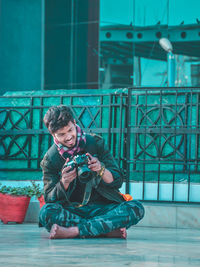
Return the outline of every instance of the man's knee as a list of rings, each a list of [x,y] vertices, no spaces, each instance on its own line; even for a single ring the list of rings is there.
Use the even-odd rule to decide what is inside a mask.
[[[133,210],[136,216],[138,221],[139,221],[144,217],[145,211],[144,207],[143,207],[142,203],[136,200],[130,200],[132,201],[128,201],[127,203]]]
[[[39,215],[39,221],[40,225],[47,227],[46,226],[48,222],[50,218],[51,219],[52,216],[54,216],[60,212],[62,208],[62,206],[56,203],[48,203],[44,205],[41,209]]]
[[[137,203],[138,211],[140,218],[140,220],[144,217],[145,211],[144,207],[141,202],[137,201],[136,200]]]
[[[41,207],[40,214],[45,214],[50,213],[54,212],[53,213],[58,211],[58,210],[62,209],[62,206],[56,203],[49,203],[45,204],[42,208]]]

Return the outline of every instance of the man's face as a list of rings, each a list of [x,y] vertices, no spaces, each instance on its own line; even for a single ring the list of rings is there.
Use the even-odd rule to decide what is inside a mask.
[[[75,125],[75,121],[73,122],[70,121],[67,126],[64,127],[57,130],[53,135],[59,142],[60,143],[65,146],[69,148],[71,148],[75,146],[76,142],[77,134]]]

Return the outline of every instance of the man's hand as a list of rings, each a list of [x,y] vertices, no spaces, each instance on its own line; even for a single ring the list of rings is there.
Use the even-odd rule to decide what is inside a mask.
[[[70,171],[71,167],[72,166],[68,166],[64,168],[63,167],[61,181],[63,184],[65,188],[66,191],[69,185],[77,176],[76,170],[74,167],[74,169]],[[67,163],[69,160],[70,159],[67,159]]]
[[[98,175],[100,171],[102,166],[101,167],[101,162],[97,159],[99,158],[94,157],[89,153],[87,153],[85,154],[89,156],[88,166],[90,169],[91,170],[98,173]],[[108,184],[113,182],[114,180],[112,174],[109,170],[105,169],[105,170],[102,176],[101,177],[104,181],[105,183],[109,183]]]
[[[88,166],[92,172],[93,171],[99,173],[99,172],[101,169],[101,164],[99,160],[97,159],[99,158],[94,157],[89,153],[87,153],[85,154],[89,156]]]

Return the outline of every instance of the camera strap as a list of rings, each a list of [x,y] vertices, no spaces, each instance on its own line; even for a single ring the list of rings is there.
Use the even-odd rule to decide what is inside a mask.
[[[87,183],[85,189],[85,191],[83,199],[81,206],[86,205],[88,202],[90,198],[93,186],[94,188],[98,188],[97,187],[101,179],[99,176],[94,175],[94,177],[88,182]]]

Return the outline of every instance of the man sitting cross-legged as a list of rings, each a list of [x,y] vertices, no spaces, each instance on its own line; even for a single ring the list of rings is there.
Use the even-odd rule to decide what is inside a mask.
[[[45,197],[46,204],[41,208],[39,219],[40,226],[44,226],[50,233],[50,239],[64,238],[87,237],[112,237],[127,238],[126,229],[133,225],[138,223],[144,216],[144,209],[141,203],[135,200],[125,201],[119,190],[122,184],[123,176],[113,157],[104,142],[103,138],[97,135],[85,134],[75,121],[72,113],[69,107],[61,105],[51,107],[47,112],[44,118],[44,122],[54,140],[54,144],[46,153],[41,163],[43,174]]]

